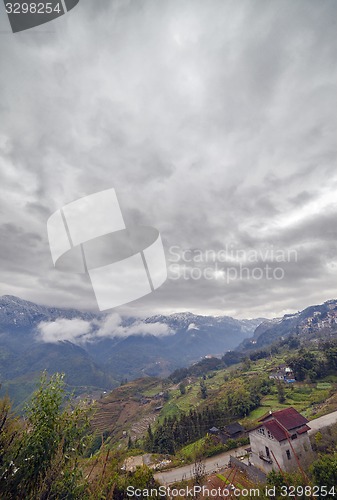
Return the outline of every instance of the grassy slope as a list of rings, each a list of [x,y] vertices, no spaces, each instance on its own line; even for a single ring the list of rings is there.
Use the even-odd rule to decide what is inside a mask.
[[[134,439],[140,435],[147,427],[149,423],[153,423],[159,414],[154,409],[161,404],[161,400],[152,400],[146,404],[141,404],[141,398],[155,395],[162,391],[162,381],[158,379],[149,377],[136,380],[115,389],[107,396],[97,401],[94,406],[95,410],[95,414],[92,421],[92,427],[93,431],[99,434],[106,432],[110,437],[112,444],[119,442],[123,436],[123,432],[127,431]]]
[[[169,401],[154,400],[147,404],[143,405],[139,402],[140,396],[151,397],[163,390],[163,381],[153,378],[139,379],[114,390],[105,398],[97,403],[97,412],[93,424],[93,428],[100,432],[107,429],[111,434],[111,440],[116,443],[120,441],[123,429],[127,431],[134,437],[140,437],[142,433],[146,431],[148,424],[157,420],[161,421],[168,416],[185,412],[202,405],[211,405],[214,400],[221,400],[221,394],[227,384],[226,380],[229,376],[239,379],[243,377],[252,377],[259,374],[264,375],[272,371],[289,356],[289,352],[285,352],[266,359],[262,359],[251,363],[249,367],[238,365],[230,368],[207,373],[205,382],[209,397],[205,400],[201,399],[200,390],[200,377],[191,377],[185,380],[186,393],[182,395],[178,384],[165,387],[169,394]],[[328,413],[336,402],[337,396],[337,374],[314,384],[303,382],[297,382],[291,386],[284,385],[286,400],[283,405],[278,402],[277,387],[273,386],[270,393],[261,399],[261,406],[240,422],[249,429],[256,424],[259,418],[270,410],[275,410],[292,406],[309,418]],[[163,405],[162,409],[159,414],[154,408]],[[138,425],[139,432],[135,434],[132,430]]]

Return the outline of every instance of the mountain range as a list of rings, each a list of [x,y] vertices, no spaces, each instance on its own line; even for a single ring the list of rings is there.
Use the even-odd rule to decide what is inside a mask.
[[[41,371],[46,370],[50,373],[57,371],[66,373],[66,382],[78,393],[87,393],[93,390],[107,390],[120,384],[122,380],[146,376],[166,376],[178,367],[189,365],[208,355],[222,355],[225,351],[233,349],[244,339],[253,335],[256,328],[264,319],[237,320],[227,316],[218,317],[195,315],[191,313],[180,313],[169,315],[156,315],[144,319],[129,317],[120,318],[113,314],[92,313],[71,309],[62,309],[43,306],[12,296],[4,296],[0,297],[0,381],[3,393],[7,391],[17,404],[22,401],[32,392]]]
[[[236,350],[243,351],[255,350],[267,347],[276,341],[291,335],[297,337],[303,342],[317,340],[321,338],[328,338],[337,335],[337,300],[328,300],[322,304],[310,306],[294,314],[289,314],[285,315],[281,318],[277,318],[270,320],[265,320],[258,325],[252,337],[246,339],[238,346]]]
[[[147,318],[121,317],[114,313],[109,314],[85,312],[73,309],[64,309],[43,306],[11,296],[2,296],[0,302],[0,394],[8,392],[16,404],[20,404],[31,394],[42,371],[47,369],[47,373],[64,372],[67,384],[78,394],[91,394],[111,389],[127,379],[150,376],[166,377],[177,368],[189,366],[205,357],[215,356],[220,357],[227,351],[234,350],[245,352],[264,348],[276,341],[292,334],[308,340],[337,334],[337,300],[331,300],[319,305],[309,307],[297,313],[270,320],[262,319],[239,320],[226,316],[202,316],[187,312],[168,315],[155,315]]]

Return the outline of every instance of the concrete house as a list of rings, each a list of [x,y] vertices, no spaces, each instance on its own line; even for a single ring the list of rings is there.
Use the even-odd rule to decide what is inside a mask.
[[[251,461],[254,466],[262,470],[263,472],[268,473],[272,470],[280,470],[289,472],[298,468],[312,450],[308,434],[310,428],[307,424],[308,420],[304,417],[295,409],[291,407],[279,411],[271,412],[263,417],[259,420],[260,424],[254,429],[249,434],[251,450]]]
[[[280,364],[282,365],[279,365],[276,372],[272,372],[269,376],[270,379],[273,379],[289,383],[295,382],[295,378],[292,369],[285,364]]]

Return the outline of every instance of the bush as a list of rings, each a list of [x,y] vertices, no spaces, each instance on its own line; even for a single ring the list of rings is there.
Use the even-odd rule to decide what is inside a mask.
[[[314,483],[320,486],[325,486],[329,488],[335,487],[337,483],[337,454],[332,455],[327,455],[320,458],[312,464],[310,471],[313,477]]]
[[[82,498],[84,484],[80,482],[81,476],[77,464],[77,460],[84,450],[85,440],[84,436],[88,425],[87,413],[79,408],[72,410],[68,408],[61,410],[64,392],[63,375],[55,374],[48,380],[45,373],[41,380],[39,389],[34,393],[31,403],[26,410],[26,419],[27,425],[12,433],[10,440],[3,451],[0,466],[0,492],[1,498],[12,499],[23,498],[27,499],[46,498],[62,498],[65,494],[69,498]],[[2,402],[2,411],[7,410],[7,430],[3,426],[1,434],[0,444],[3,440],[4,432],[8,433],[8,428],[17,426],[17,422],[11,418],[8,412],[8,404]]]

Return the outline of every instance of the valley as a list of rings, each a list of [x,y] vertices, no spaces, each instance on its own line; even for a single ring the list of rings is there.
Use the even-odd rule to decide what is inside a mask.
[[[1,374],[3,378],[2,393],[13,391],[17,412],[26,413],[25,402],[29,400],[43,369],[52,381],[60,368],[65,374],[65,396],[77,412],[87,412],[89,426],[85,433],[88,443],[79,465],[91,476],[87,488],[100,488],[96,482],[108,467],[123,491],[124,477],[131,481],[147,476],[147,481],[170,483],[183,480],[185,485],[194,482],[193,468],[198,460],[205,464],[204,475],[211,481],[227,480],[229,457],[247,453],[249,431],[256,428],[264,415],[291,408],[313,423],[311,434],[313,446],[331,450],[337,449],[334,431],[322,430],[323,421],[334,426],[337,403],[337,343],[335,321],[335,301],[312,307],[294,315],[271,321],[257,320],[240,323],[228,317],[214,318],[183,314],[147,318],[142,323],[133,318],[121,318],[108,337],[91,343],[81,342],[81,338],[43,342],[38,338],[41,322],[52,329],[58,322],[67,328],[72,321],[78,321],[84,334],[88,325],[96,325],[107,320],[76,311],[46,309],[11,297],[4,297],[0,311],[1,327]],[[219,355],[209,347],[219,345],[223,325],[225,344],[230,327],[246,338],[231,349],[224,349]],[[132,333],[121,338],[120,333],[141,326],[145,332],[148,324],[168,328],[172,334],[163,336]],[[115,368],[110,371],[108,361],[117,354],[121,356],[119,368],[128,361],[130,379]],[[180,363],[170,364],[168,344],[180,350]],[[105,347],[105,364],[100,359],[100,341]],[[159,376],[151,376],[151,370],[160,365]],[[184,366],[183,360],[188,350],[191,362]],[[196,342],[195,351],[191,355],[192,342]],[[240,475],[240,484],[245,484],[246,479]],[[206,354],[198,356],[202,348]],[[15,347],[18,337],[22,341]],[[95,327],[89,333],[94,336]]]

